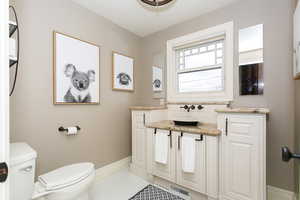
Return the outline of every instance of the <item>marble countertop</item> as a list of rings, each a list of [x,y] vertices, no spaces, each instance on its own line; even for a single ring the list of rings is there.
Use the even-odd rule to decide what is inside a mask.
[[[219,113],[252,113],[265,114],[269,114],[270,112],[270,110],[266,108],[253,108],[242,107],[238,108],[230,108],[218,109],[214,110]]]
[[[132,106],[128,108],[131,110],[162,110],[167,109],[167,106]]]
[[[217,129],[217,125],[215,124],[201,123],[197,126],[179,126],[175,125],[173,121],[167,120],[166,121],[162,121],[151,123],[146,125],[147,128],[155,128],[159,129],[176,131],[181,132],[186,132],[190,133],[207,135],[212,136],[219,136],[221,133],[221,131]]]

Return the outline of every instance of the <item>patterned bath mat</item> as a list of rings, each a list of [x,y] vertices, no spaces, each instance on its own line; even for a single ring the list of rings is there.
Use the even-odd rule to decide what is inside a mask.
[[[178,196],[172,194],[164,190],[152,185],[149,185],[146,187],[131,198],[128,200],[184,200],[184,199]]]

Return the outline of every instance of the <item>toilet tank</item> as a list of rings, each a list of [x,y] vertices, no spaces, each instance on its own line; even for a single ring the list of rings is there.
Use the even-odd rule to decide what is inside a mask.
[[[31,200],[32,194],[34,190],[34,181],[36,161],[37,154],[36,151],[31,148],[28,144],[24,143],[10,143],[10,166],[9,170],[10,180],[10,200]]]

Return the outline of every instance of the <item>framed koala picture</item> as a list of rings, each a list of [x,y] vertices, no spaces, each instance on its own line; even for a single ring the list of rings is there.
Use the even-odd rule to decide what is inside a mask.
[[[54,62],[54,91],[53,98],[54,104],[100,104],[100,90],[100,78],[99,74],[100,68],[100,47],[94,44],[54,31],[53,33],[54,41]]]
[[[134,59],[131,57],[114,52],[113,53],[113,70],[112,76],[113,90],[124,91],[133,92],[134,90]]]

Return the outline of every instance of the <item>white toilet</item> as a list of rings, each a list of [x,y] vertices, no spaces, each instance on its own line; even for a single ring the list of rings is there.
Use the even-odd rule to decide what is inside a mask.
[[[38,181],[34,184],[35,165],[37,154],[30,146],[25,143],[12,143],[10,147],[10,200],[29,200],[34,199],[57,200],[92,200],[89,196],[89,190],[95,178],[95,169],[93,163],[80,163],[67,166],[60,168],[38,177]]]

